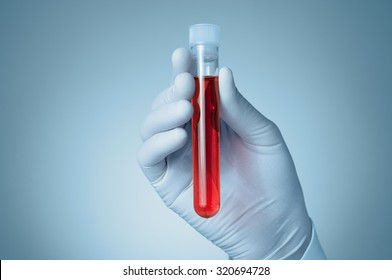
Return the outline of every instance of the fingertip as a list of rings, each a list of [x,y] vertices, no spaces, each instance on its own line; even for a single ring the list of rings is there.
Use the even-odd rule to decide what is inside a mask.
[[[175,101],[160,107],[150,113],[143,122],[140,128],[140,136],[143,142],[145,141],[154,135],[158,133],[166,131],[182,126],[191,120],[193,113],[193,107],[190,101],[184,99],[180,99],[182,100]]]
[[[178,111],[178,115],[180,116],[184,116],[184,120],[187,121],[192,117],[193,113],[193,107],[191,103],[189,101],[185,100],[179,100],[176,107]]]
[[[186,130],[182,128],[176,128],[172,130],[172,134],[173,140],[176,144],[177,142],[177,146],[180,147],[184,146],[186,144],[188,137]]]
[[[181,60],[186,59],[189,53],[189,51],[185,48],[178,48],[174,50],[172,54],[172,60],[173,64],[178,61]]]
[[[219,87],[221,99],[223,102],[228,101],[235,97],[236,93],[237,93],[237,89],[234,81],[233,74],[230,68],[226,67],[224,67],[220,69],[219,74]]]
[[[231,80],[233,76],[232,71],[230,68],[226,67],[221,67],[223,68],[220,68],[219,74],[220,78],[225,79],[231,78]]]
[[[175,79],[174,86],[174,91],[175,99],[183,99],[190,100],[192,97],[194,93],[195,88],[195,84],[193,76],[189,73],[182,73],[178,75],[177,75]]]
[[[174,129],[155,134],[144,142],[137,154],[137,159],[140,165],[145,168],[153,167],[164,159],[165,157],[181,148],[187,143],[188,138],[186,130],[182,128],[174,128]]]
[[[191,74],[187,72],[182,72],[184,73],[180,73],[176,76],[175,81],[180,82],[187,83],[185,82],[192,84],[194,87],[194,78]]]
[[[177,48],[172,54],[172,59],[171,57],[173,69],[173,75],[175,76],[183,72],[187,72],[190,70],[191,60],[191,56],[189,50],[185,48]]]

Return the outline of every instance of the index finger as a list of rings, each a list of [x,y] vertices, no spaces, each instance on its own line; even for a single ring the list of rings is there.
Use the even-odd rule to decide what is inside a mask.
[[[177,48],[173,53],[171,58],[172,62],[172,72],[173,74],[172,81],[174,81],[175,77],[180,74],[186,72],[190,72],[191,68],[191,56],[190,51],[184,48]]]

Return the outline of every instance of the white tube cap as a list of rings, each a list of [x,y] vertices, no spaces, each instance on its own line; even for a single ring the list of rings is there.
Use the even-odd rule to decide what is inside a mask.
[[[203,24],[196,24],[189,27],[189,46],[191,47],[197,44],[212,44],[218,46],[219,46],[220,38],[220,29],[219,25],[202,23]]]

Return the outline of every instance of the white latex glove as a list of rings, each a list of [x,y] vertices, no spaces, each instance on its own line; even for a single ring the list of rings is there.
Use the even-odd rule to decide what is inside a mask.
[[[172,57],[173,69],[175,80],[173,85],[161,93],[153,103],[152,110],[143,123],[141,129],[141,137],[144,142],[138,154],[138,161],[144,173],[166,205],[180,216],[200,233],[227,253],[231,259],[301,259],[310,242],[312,233],[312,224],[306,209],[302,192],[293,161],[277,126],[259,112],[237,91],[231,71],[227,68],[220,69],[219,80],[221,115],[221,209],[214,217],[207,219],[198,216],[193,209],[191,121],[193,110],[190,100],[194,92],[194,79],[189,73],[191,58],[187,49],[176,49]]]

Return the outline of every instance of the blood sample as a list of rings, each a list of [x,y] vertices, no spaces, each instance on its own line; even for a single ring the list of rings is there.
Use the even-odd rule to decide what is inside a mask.
[[[194,114],[192,118],[192,147],[193,169],[194,207],[197,214],[202,217],[207,218],[214,216],[219,210],[220,206],[220,146],[219,142],[220,132],[219,99],[218,70],[218,61],[219,27],[211,24],[198,24],[190,27],[190,46],[192,57],[193,67],[193,73],[195,77],[195,91],[192,101],[194,109]]]

